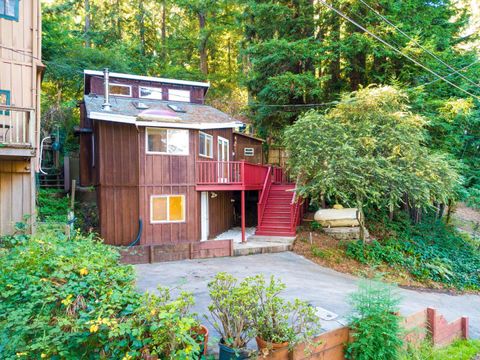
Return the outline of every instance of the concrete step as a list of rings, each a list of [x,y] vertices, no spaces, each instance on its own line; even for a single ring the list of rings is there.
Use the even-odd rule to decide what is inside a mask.
[[[263,242],[272,243],[280,243],[292,245],[296,238],[295,236],[273,236],[257,235],[253,235],[247,238],[247,242],[256,242],[265,243]]]
[[[247,242],[246,244],[236,243],[234,245],[233,256],[244,256],[257,254],[274,253],[290,251],[292,246],[288,244],[283,243],[267,242]]]

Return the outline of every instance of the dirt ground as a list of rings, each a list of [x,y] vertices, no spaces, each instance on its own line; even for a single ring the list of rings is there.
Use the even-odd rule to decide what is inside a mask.
[[[448,289],[442,284],[431,281],[427,282],[421,282],[417,281],[407,272],[401,271],[397,268],[390,267],[386,265],[378,266],[368,266],[346,256],[344,246],[341,241],[322,233],[306,230],[302,230],[298,235],[293,248],[294,252],[322,266],[327,267],[340,272],[350,274],[357,276],[372,278],[380,276],[383,280],[395,283],[404,288],[455,293],[454,289]]]
[[[460,229],[469,233],[476,237],[480,237],[480,211],[468,207],[463,203],[459,203],[456,207],[453,217],[454,224]]]

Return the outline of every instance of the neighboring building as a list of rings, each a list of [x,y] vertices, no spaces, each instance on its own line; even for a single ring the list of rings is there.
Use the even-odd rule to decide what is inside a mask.
[[[40,0],[0,0],[0,235],[12,233],[15,223],[35,214],[35,173],[37,166],[37,150],[40,121],[40,95],[41,75],[44,68],[41,62],[41,21]]]
[[[96,186],[101,235],[108,244],[128,245],[141,234],[139,244],[144,245],[191,243],[208,240],[236,225],[257,226],[258,234],[281,235],[294,235],[298,216],[298,206],[292,203],[294,185],[283,180],[281,169],[274,169],[263,164],[262,140],[235,131],[244,124],[203,103],[210,86],[206,83],[85,70],[85,96],[81,104],[80,145],[80,181],[82,186]],[[105,89],[109,89],[107,97]]]

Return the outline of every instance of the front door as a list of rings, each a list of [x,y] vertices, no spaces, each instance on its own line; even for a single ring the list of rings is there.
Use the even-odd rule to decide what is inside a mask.
[[[229,140],[218,136],[218,165],[219,163],[218,170],[218,181],[222,183],[228,182],[229,176],[229,163],[228,165],[229,157]]]
[[[201,192],[201,240],[204,241],[208,240],[209,234],[209,201],[208,192]]]

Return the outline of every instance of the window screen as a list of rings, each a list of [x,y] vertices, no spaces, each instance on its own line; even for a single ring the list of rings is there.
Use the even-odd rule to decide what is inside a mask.
[[[19,0],[0,0],[0,18],[4,18],[14,20],[18,20],[18,16]]]
[[[140,87],[139,90],[140,94],[140,98],[162,100],[162,89],[160,88],[146,87]]]
[[[131,91],[131,86],[127,85],[114,84],[110,84],[109,87],[110,94],[116,96],[121,96],[130,97],[132,96]]]
[[[200,132],[199,135],[199,155],[210,158],[213,158],[213,136],[202,132]]]
[[[147,153],[155,154],[188,155],[189,153],[189,131],[182,129],[173,129],[151,128],[147,128]]]

